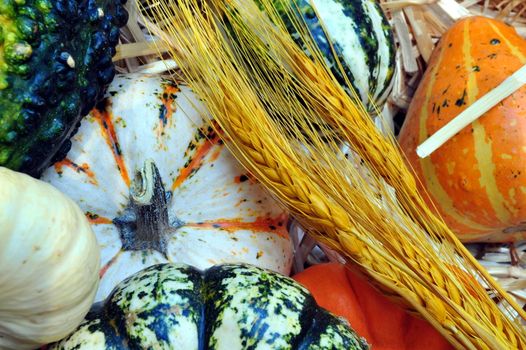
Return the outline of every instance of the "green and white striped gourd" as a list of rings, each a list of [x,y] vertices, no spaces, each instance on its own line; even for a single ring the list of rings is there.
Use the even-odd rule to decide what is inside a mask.
[[[338,60],[341,65],[346,76],[363,103],[370,111],[374,109],[369,98],[379,107],[383,105],[391,91],[395,62],[395,48],[393,34],[389,24],[380,6],[373,0],[295,0],[296,5],[307,25],[314,39],[332,72],[348,93],[353,96],[339,67]],[[283,16],[293,37],[302,48],[307,49],[297,32],[287,19]],[[282,0],[273,0],[277,6]]]
[[[354,332],[344,320],[319,307],[306,289],[288,277],[249,265],[234,264],[216,265],[203,272],[187,265],[177,264],[158,264],[137,273],[119,284],[101,307],[90,314],[74,333],[59,343],[52,345],[51,349],[85,350],[112,349],[226,349],[230,350],[245,349],[348,349],[368,349],[367,343]]]

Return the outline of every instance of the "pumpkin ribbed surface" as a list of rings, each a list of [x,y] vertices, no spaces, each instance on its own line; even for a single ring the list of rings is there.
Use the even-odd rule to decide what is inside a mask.
[[[400,134],[400,144],[440,213],[462,241],[511,241],[526,238],[526,125],[523,120],[526,115],[526,87],[522,88],[496,106],[451,139],[429,157],[420,160],[414,152],[417,146],[482,96],[497,86],[526,63],[526,43],[512,27],[496,20],[480,17],[472,17],[457,22],[442,38],[432,56],[427,70],[410,106],[405,123]]]

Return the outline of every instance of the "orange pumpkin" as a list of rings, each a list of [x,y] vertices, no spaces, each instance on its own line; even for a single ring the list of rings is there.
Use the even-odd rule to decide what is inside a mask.
[[[309,268],[293,277],[310,291],[319,305],[338,315],[346,318],[356,332],[370,343],[373,350],[411,350],[415,349],[438,350],[452,349],[453,347],[427,322],[408,313],[400,306],[394,303],[375,289],[364,279],[340,264],[331,263],[316,265]]]
[[[428,67],[411,103],[399,139],[402,148],[430,196],[429,203],[433,202],[450,227],[454,230],[462,241],[479,241],[508,242],[526,238],[526,86],[520,89],[463,130],[427,158],[419,159],[415,152],[417,146],[479,98],[494,88],[526,63],[526,41],[517,34],[514,28],[499,21],[483,17],[471,17],[459,21],[446,32],[433,53]]]

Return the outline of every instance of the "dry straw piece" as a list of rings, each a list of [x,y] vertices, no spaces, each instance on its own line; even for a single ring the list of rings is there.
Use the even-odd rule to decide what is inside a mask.
[[[163,39],[164,45],[181,68],[190,85],[202,99],[222,129],[228,146],[241,163],[287,207],[316,240],[339,252],[344,258],[369,277],[386,293],[426,319],[458,349],[526,349],[526,335],[516,315],[525,319],[524,313],[478,263],[440,219],[434,216],[417,192],[412,172],[407,168],[393,136],[381,135],[362,105],[344,92],[323,62],[321,55],[308,36],[303,24],[290,18],[307,43],[313,56],[312,60],[291,40],[274,5],[267,0],[258,0],[265,10],[260,12],[253,1],[148,0],[155,24],[149,27],[153,34]],[[501,310],[489,297],[484,286],[504,302]],[[283,11],[291,11],[286,2],[280,3]]]
[[[391,19],[391,23],[395,31],[399,53],[399,60],[400,64],[397,70],[397,82],[389,102],[392,106],[390,115],[394,116],[398,110],[405,111],[416,87],[426,67],[430,52],[442,35],[454,22],[462,17],[480,15],[500,19],[513,26],[519,34],[526,37],[526,1],[520,0],[436,0],[412,2],[400,0],[379,0]]]

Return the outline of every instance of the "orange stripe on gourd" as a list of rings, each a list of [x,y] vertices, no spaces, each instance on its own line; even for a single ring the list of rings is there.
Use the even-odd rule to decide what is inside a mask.
[[[249,230],[255,233],[265,232],[271,232],[283,237],[288,237],[288,233],[286,226],[287,217],[285,216],[271,218],[267,217],[257,217],[253,222],[246,222],[239,219],[220,219],[195,223],[188,223],[183,226],[195,228],[210,229],[212,228],[222,230],[233,233],[239,230]]]
[[[220,136],[214,132],[208,137],[203,136],[203,138],[197,142],[193,141],[189,148],[195,147],[195,151],[190,155],[188,160],[184,167],[179,171],[179,175],[174,181],[172,185],[171,190],[173,191],[181,185],[184,181],[192,176],[202,164],[205,158],[210,152],[214,147],[220,144],[221,140]],[[213,156],[217,159],[219,154]]]
[[[82,163],[84,164],[79,165],[67,158],[54,164],[55,171],[59,174],[62,174],[63,170],[63,167],[67,167],[73,170],[78,173],[84,173],[88,178],[89,183],[94,185],[98,185],[95,175],[87,163]]]
[[[478,120],[475,120],[472,124],[473,134],[471,137],[474,141],[474,147],[476,159],[477,169],[480,169],[479,186],[477,193],[486,194],[488,203],[484,203],[484,207],[492,209],[492,211],[488,210],[487,216],[490,216],[492,220],[497,220],[501,223],[506,223],[510,218],[510,214],[505,205],[505,200],[502,194],[498,189],[495,176],[495,164],[493,160],[493,149],[492,145],[493,141],[486,131],[484,123],[488,118],[486,116]],[[465,69],[468,74],[468,80],[467,94],[468,106],[472,104],[483,95],[490,91],[492,87],[487,84],[480,84],[480,90],[476,75],[480,75],[482,69],[486,76],[486,71],[489,67],[480,67],[480,59],[481,51],[472,49],[472,40],[476,40],[475,35],[470,36],[470,27],[465,25],[464,29],[465,43],[464,49],[465,65]],[[492,30],[489,26],[486,30]],[[496,223],[496,228],[500,225]],[[479,57],[473,57],[474,54]]]
[[[177,93],[180,93],[181,91],[179,87],[170,81],[166,81],[163,85],[163,90],[160,94],[159,98],[161,102],[161,108],[159,116],[159,123],[157,127],[157,136],[160,137],[164,135],[165,127],[171,123],[173,119],[172,117],[177,108],[175,101]]]
[[[103,135],[106,142],[110,148],[114,156],[117,167],[122,178],[125,184],[129,187],[130,185],[130,180],[124,159],[122,153],[113,122],[113,115],[106,106],[105,110],[100,110],[95,108],[91,111],[91,115],[98,121],[101,127],[101,132]]]
[[[111,219],[104,217],[98,215],[98,214],[90,212],[86,212],[85,214],[90,224],[94,225],[98,225],[113,224],[113,222]]]
[[[526,50],[523,43],[517,43],[515,39],[513,43],[512,41],[508,39],[508,37],[517,39],[517,36],[511,28],[512,27],[505,27],[500,29],[493,23],[487,23],[496,34],[499,39],[506,45],[507,45],[509,49],[513,56],[517,58],[522,64],[526,64]],[[505,33],[502,32],[505,31]]]
[[[460,185],[455,183],[443,183],[443,179],[448,179],[447,174],[451,171],[451,167],[437,167],[436,159],[440,160],[441,155],[438,151],[430,157],[418,160],[416,153],[412,152],[412,164],[419,162],[421,167],[422,177],[426,187],[433,200],[443,208],[442,214],[448,225],[465,229],[478,230],[483,231],[485,227],[477,223],[462,215],[457,206],[463,203],[450,195],[448,189]],[[454,86],[462,81],[453,79],[449,83],[434,89],[438,83],[447,82],[446,80],[437,80],[441,73],[439,69],[443,60],[445,55],[459,54],[456,49],[456,46],[452,46],[445,50],[429,65],[434,68],[422,85],[427,87],[423,100],[413,105],[420,106],[420,115],[418,139],[413,142],[412,149],[416,149],[416,144],[420,144],[430,135],[440,128],[446,122],[438,120],[438,125],[436,125],[436,118],[428,118],[433,114],[440,114],[442,110],[446,107],[440,97],[432,94],[435,89],[446,93],[448,89],[464,89],[463,86]],[[443,39],[445,45],[449,45],[447,37]],[[435,104],[429,102],[433,99],[436,100]],[[454,104],[455,100],[448,103]],[[471,155],[467,154],[464,156],[468,157]],[[448,162],[442,162],[444,165]]]
[[[498,185],[500,191],[506,199],[506,204],[511,216],[508,221],[518,225],[522,219],[526,217],[526,205],[519,205],[526,202],[526,182],[522,174],[526,169],[526,124],[522,121],[526,116],[526,89],[522,88],[494,109],[489,112],[491,124],[486,126],[488,130],[502,129],[502,134],[506,134],[507,138],[497,138],[493,140],[495,150],[507,150],[495,152],[493,161],[497,166],[496,171],[500,173]],[[517,41],[516,35],[512,35],[512,28],[501,28],[489,23],[492,29],[500,40],[509,50],[509,55],[505,58],[510,64],[506,67],[491,66],[490,69],[494,70],[499,69],[511,74],[522,65],[526,64],[526,46],[522,40]]]
[[[120,256],[122,256],[123,250],[121,249],[104,265],[99,271],[99,278],[101,278],[104,276],[111,266],[115,264]]]

